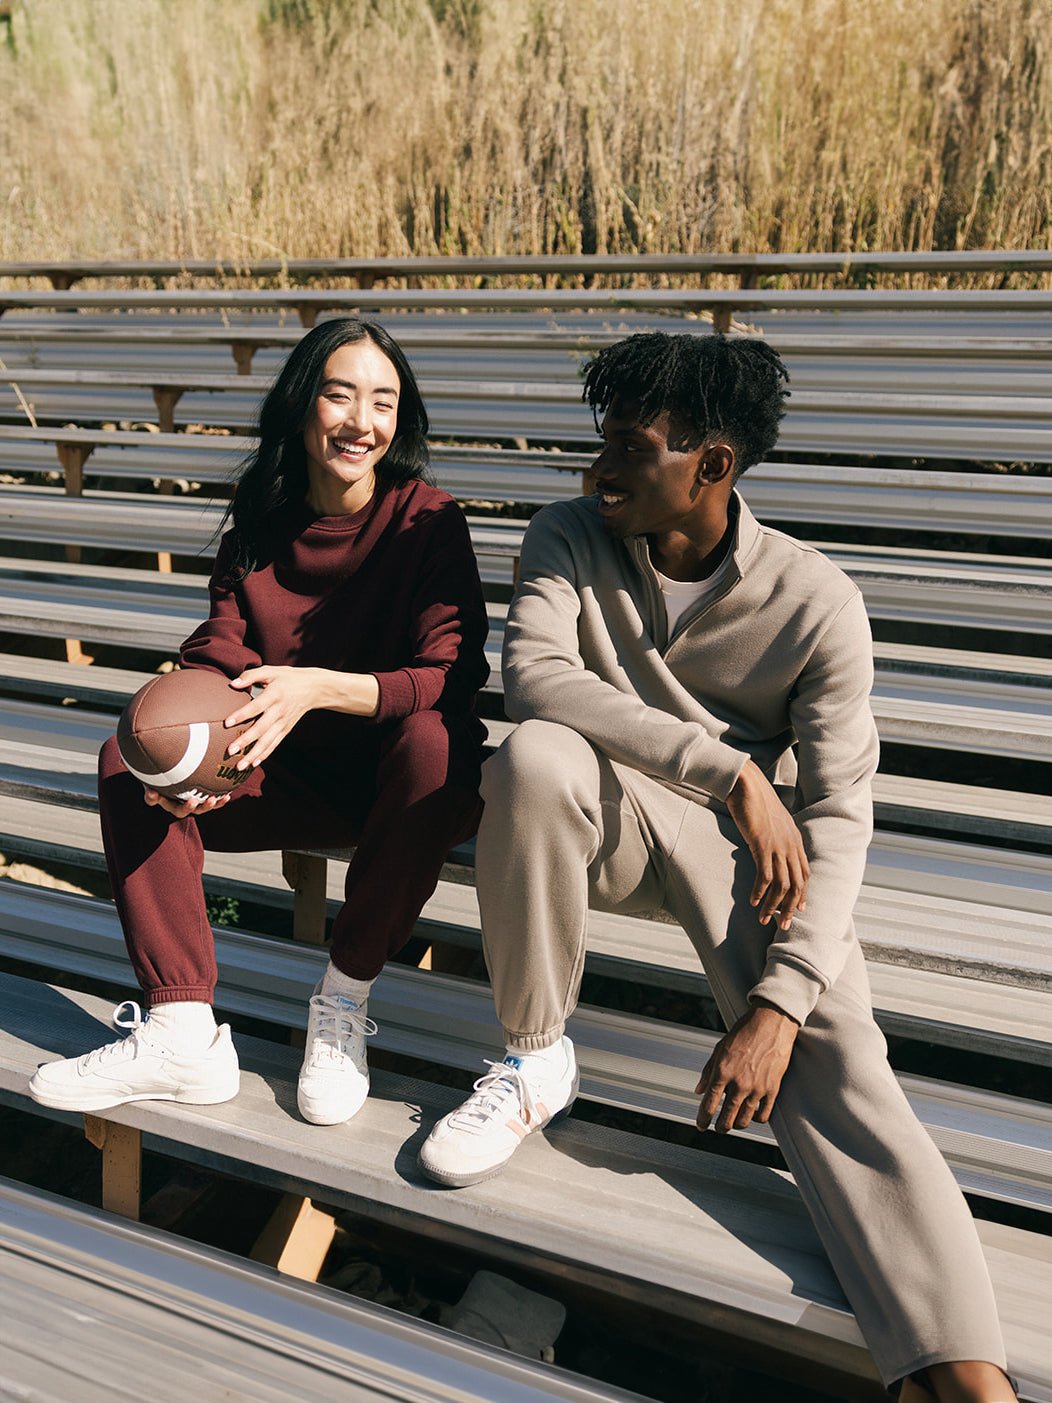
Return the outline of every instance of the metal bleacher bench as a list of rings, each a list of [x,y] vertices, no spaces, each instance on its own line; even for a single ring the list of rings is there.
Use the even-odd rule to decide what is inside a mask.
[[[1042,461],[1052,460],[1052,398],[1039,396],[967,395],[803,390],[793,391],[779,441],[782,450],[800,452],[880,453],[884,456],[964,456],[983,459]],[[251,425],[271,378],[114,370],[7,369],[0,377],[28,395],[43,390],[33,401],[35,415],[52,420],[141,417],[146,405],[137,401],[121,402],[129,390],[150,389],[162,432],[174,431],[176,406],[187,391],[207,391],[220,398],[209,414],[210,421],[243,429]],[[431,407],[436,432],[467,438],[501,437],[539,441],[591,441],[595,435],[580,408],[580,386],[571,382],[423,378],[420,386]],[[76,394],[88,390],[100,397],[93,403]],[[223,409],[236,392],[237,409]]]
[[[1046,313],[1052,309],[1052,292],[1041,290],[976,291],[851,289],[721,290],[687,288],[495,289],[344,290],[303,288],[291,290],[223,289],[213,288],[195,290],[99,292],[66,291],[30,292],[0,290],[0,315],[11,310],[75,310],[218,309],[296,312],[305,326],[311,326],[321,311],[370,309],[376,311],[457,309],[525,312],[543,310],[669,310],[682,314],[711,312],[716,329],[727,330],[734,315],[776,310],[935,312],[950,310],[983,314],[1001,312]]]
[[[280,1276],[256,1264],[0,1179],[0,1282],[5,1302],[5,1345],[0,1360],[0,1396],[49,1403],[139,1403],[145,1375],[156,1403],[183,1403],[187,1396],[241,1403],[341,1403],[414,1398],[439,1403],[543,1403],[643,1403],[637,1396],[492,1348],[386,1308]]]
[[[613,1293],[695,1324],[729,1330],[751,1345],[857,1380],[873,1381],[873,1368],[790,1180],[777,1172],[570,1120],[530,1144],[499,1179],[455,1195],[424,1185],[414,1170],[415,1151],[433,1120],[454,1105],[459,1093],[379,1072],[366,1107],[352,1125],[320,1130],[300,1123],[292,1113],[299,1053],[268,1041],[239,1037],[243,1089],[235,1101],[204,1109],[143,1102],[107,1112],[106,1127],[190,1161],[235,1167],[239,1174],[285,1190],[316,1194],[329,1204],[440,1236],[446,1247],[471,1247],[521,1270],[544,1264],[598,1296]],[[10,976],[0,976],[6,1014],[0,1048],[0,1096],[18,1103],[31,1070],[45,1056],[70,1054],[103,1038],[107,1006],[97,998]],[[1009,1340],[1009,1357],[1028,1399],[1052,1398],[1052,1373],[1044,1353],[1043,1316],[1037,1304],[1052,1288],[1052,1265],[1035,1250],[1032,1234],[995,1224],[978,1224]]]
[[[920,524],[933,523],[943,532],[1052,539],[1052,479],[1046,476],[820,465],[794,462],[757,464],[741,480],[741,488],[754,510],[764,519],[791,522],[861,525],[915,532]],[[144,482],[176,479],[208,485],[227,484],[240,461],[256,443],[249,437],[57,427],[43,429],[0,424],[0,467],[10,473],[36,476],[69,471],[71,462],[82,486],[85,472],[101,478]],[[439,484],[460,498],[538,504],[577,495],[595,454],[437,444],[431,448],[432,466]]]
[[[68,289],[81,279],[138,278],[228,278],[309,280],[315,278],[357,279],[363,287],[386,278],[532,276],[555,277],[630,275],[706,276],[713,275],[736,276],[748,287],[759,277],[871,274],[934,274],[953,277],[965,273],[1005,275],[1052,271],[1052,253],[1042,250],[963,250],[946,252],[879,252],[758,254],[694,253],[420,256],[319,259],[252,259],[0,261],[0,278],[47,278],[55,288]]]

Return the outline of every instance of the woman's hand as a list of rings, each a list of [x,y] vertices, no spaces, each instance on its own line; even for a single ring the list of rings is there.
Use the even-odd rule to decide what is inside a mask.
[[[319,669],[291,666],[260,666],[246,671],[229,683],[232,687],[242,689],[258,687],[262,690],[224,720],[229,729],[251,720],[250,728],[230,744],[227,754],[232,758],[240,756],[236,767],[241,771],[260,766],[307,712],[324,704],[321,683],[324,673]]]
[[[182,801],[159,794],[156,790],[145,788],[144,795],[146,804],[150,806],[158,806],[178,819],[209,812],[226,804],[230,798],[230,794],[205,796],[201,798],[193,798]]]

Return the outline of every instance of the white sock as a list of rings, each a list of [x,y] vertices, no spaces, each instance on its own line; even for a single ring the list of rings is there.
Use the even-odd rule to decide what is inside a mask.
[[[204,1001],[182,1001],[154,1005],[149,1012],[148,1027],[155,1040],[163,1043],[172,1052],[188,1055],[205,1051],[215,1039],[217,1027],[212,1006]]]
[[[513,1058],[521,1062],[529,1061],[531,1067],[543,1066],[545,1069],[562,1070],[566,1067],[567,1059],[563,1038],[561,1038],[550,1046],[542,1049],[532,1049],[527,1051],[506,1047],[506,1056]]]
[[[361,1007],[366,1004],[374,980],[358,980],[347,975],[337,968],[330,959],[324,973],[319,990],[320,993],[329,996],[341,996],[350,1000]]]

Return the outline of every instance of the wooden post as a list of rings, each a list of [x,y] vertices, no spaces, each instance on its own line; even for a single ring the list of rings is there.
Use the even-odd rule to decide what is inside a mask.
[[[316,1281],[321,1270],[336,1230],[335,1216],[316,1207],[309,1198],[287,1192],[283,1197],[257,1239],[250,1254],[252,1260],[275,1268],[281,1272],[303,1280]]]
[[[727,305],[719,305],[714,308],[712,312],[714,333],[725,333],[730,330],[732,319],[733,309]]]
[[[79,496],[83,494],[84,467],[93,450],[95,443],[59,443],[55,446],[64,474],[65,493],[70,496]],[[77,664],[87,665],[93,662],[94,658],[84,652],[79,639],[65,638],[67,661]],[[81,546],[68,544],[65,548],[65,555],[68,562],[74,564],[81,560]]]
[[[79,496],[83,491],[83,475],[84,465],[95,447],[95,443],[66,443],[58,442],[55,447],[65,478],[65,490],[68,495]]]
[[[316,1280],[335,1233],[335,1218],[315,1207],[309,1198],[289,1193],[283,1197],[250,1253],[253,1260],[272,1266],[283,1273],[307,1280]],[[282,874],[294,893],[293,939],[321,946],[325,940],[327,860],[322,857],[287,850],[282,852]],[[303,1031],[293,1030],[289,1037],[292,1046],[305,1046]]]
[[[171,387],[153,386],[152,393],[158,412],[159,430],[164,433],[170,433],[175,432],[174,414],[175,408],[185,391],[185,387]]]
[[[140,1216],[141,1170],[141,1132],[137,1129],[105,1120],[93,1115],[84,1114],[84,1135],[102,1154],[102,1203],[103,1209],[138,1221]]]
[[[282,873],[294,894],[293,939],[318,945],[324,944],[326,915],[326,877],[327,865],[326,858],[286,850],[282,854]]]
[[[300,318],[302,325],[307,329],[311,329],[315,324],[318,312],[318,309],[312,304],[300,303],[296,305],[296,310]]]
[[[256,343],[248,341],[231,342],[231,350],[239,375],[247,375],[251,374],[254,355],[258,348]]]

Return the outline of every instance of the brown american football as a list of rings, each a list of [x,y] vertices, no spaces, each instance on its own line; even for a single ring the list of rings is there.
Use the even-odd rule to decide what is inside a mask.
[[[237,770],[236,760],[227,757],[228,746],[250,726],[251,720],[227,730],[223,719],[244,704],[248,693],[231,687],[225,677],[207,670],[178,670],[153,678],[130,700],[118,723],[117,742],[125,766],[146,786],[163,795],[180,800],[229,793],[251,773]]]

